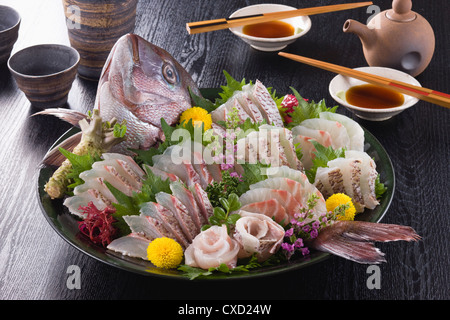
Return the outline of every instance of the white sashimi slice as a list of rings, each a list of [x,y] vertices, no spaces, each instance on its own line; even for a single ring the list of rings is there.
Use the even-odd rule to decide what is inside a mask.
[[[278,168],[273,168],[276,170],[268,170],[268,177],[271,178],[279,178],[277,177],[286,178],[296,181],[296,182],[300,183],[305,190],[308,195],[316,194],[318,198],[315,206],[313,211],[319,214],[325,212],[326,212],[326,208],[324,196],[320,191],[315,185],[310,183],[307,177],[303,172],[285,166]]]
[[[331,136],[327,131],[318,129],[313,129],[300,125],[299,125],[292,128],[292,133],[294,137],[298,135],[299,135],[311,138],[315,140],[321,144],[326,147],[328,147],[332,145],[332,140]]]
[[[245,92],[239,91],[235,96],[235,97],[240,103],[246,112],[248,114],[249,114],[253,121],[259,123],[264,121],[264,118],[256,104],[250,99],[247,92]]]
[[[157,203],[161,205],[172,212],[173,216],[177,219],[178,223],[189,242],[191,242],[198,233],[199,231],[186,208],[181,201],[174,196],[164,192],[158,192],[155,196]]]
[[[142,179],[145,174],[143,170],[139,167],[131,157],[115,153],[106,153],[101,156],[105,159],[93,164],[92,169],[83,172],[78,176],[85,182],[74,188],[74,196],[65,199],[64,204],[70,212],[78,216],[83,216],[83,213],[79,210],[79,206],[87,206],[91,200],[98,210],[102,210],[113,203],[118,202],[105,183],[106,181],[114,187],[129,196],[134,192],[140,192],[142,184]]]
[[[308,128],[313,129],[327,131],[330,135],[332,139],[332,147],[335,149],[343,147],[344,148],[349,149],[350,145],[350,138],[346,128],[340,123],[336,121],[329,120],[317,118],[313,118],[311,119],[307,119],[301,122],[300,125]]]
[[[240,210],[256,213],[263,214],[273,219],[277,222],[281,224],[286,225],[289,221],[289,217],[286,212],[283,206],[275,199],[269,199],[269,200],[258,202],[251,203],[243,206]]]
[[[362,161],[361,172],[361,184],[360,186],[364,201],[364,206],[370,209],[374,209],[380,202],[376,199],[375,188],[375,181],[378,175],[375,162],[366,152],[357,151],[353,150],[345,151],[345,158],[352,158],[359,159]]]
[[[174,163],[171,157],[165,153],[161,155],[156,155],[152,158],[154,163],[153,167],[166,172],[174,174],[180,178],[187,186],[189,186],[195,183],[199,183],[201,182],[200,178],[198,174],[195,170],[192,164],[181,162],[183,163]]]
[[[149,216],[157,220],[162,223],[166,230],[172,234],[176,239],[180,245],[186,248],[190,242],[185,235],[182,229],[174,215],[170,210],[157,203],[152,202],[148,202],[141,206],[140,215]]]
[[[300,135],[296,135],[293,140],[294,144],[300,148],[302,153],[302,156],[301,161],[303,165],[305,170],[310,170],[313,165],[313,160],[315,157],[314,151],[315,153],[316,149],[311,141],[311,140],[315,140],[313,139],[312,138]]]
[[[69,212],[81,218],[85,218],[85,214],[83,212],[79,207],[86,207],[91,201],[98,210],[104,210],[114,202],[117,202],[114,197],[114,200],[107,199],[101,194],[93,189],[91,189],[86,191],[75,196],[69,197],[64,200],[63,204],[68,208]]]
[[[193,185],[188,187],[189,189],[192,193],[193,194],[199,208],[200,212],[204,218],[205,221],[208,221],[209,217],[213,214],[213,208],[206,192],[200,185],[200,184],[197,183]]]
[[[227,115],[228,112],[225,104],[223,104],[211,112],[212,121],[215,123],[221,122],[222,121],[226,121]]]
[[[257,106],[268,124],[272,124],[279,127],[283,127],[284,125],[280,114],[276,104],[272,97],[265,86],[257,79],[254,85],[249,84],[244,86],[241,91],[247,92],[252,100]]]
[[[304,170],[302,162],[298,158],[295,151],[293,136],[292,132],[288,129],[267,125],[262,125],[258,128],[262,129],[271,130],[278,132],[279,138],[280,143],[283,149],[285,157],[289,166],[294,169],[300,170]]]
[[[278,168],[270,168],[267,170],[267,174],[269,178],[281,177],[290,178],[288,179],[294,180],[304,185],[309,182],[307,176],[302,172],[298,170],[296,170],[286,166],[282,166]]]
[[[242,122],[249,118],[251,119],[251,116],[249,115],[236,97],[237,91],[235,95],[230,98],[223,104],[213,111],[211,113],[212,120],[215,124],[221,121],[226,121],[230,113],[233,112],[233,108],[237,114],[237,115]]]
[[[343,187],[342,180],[342,175],[340,169],[338,168],[319,167],[316,172],[315,180],[314,184],[320,191],[326,199],[330,196],[335,193],[344,193],[345,191]]]
[[[246,163],[255,164],[258,162],[269,164],[271,163],[270,153],[268,143],[267,135],[261,135],[259,131],[254,131],[249,133],[246,137],[238,140],[237,143],[237,163]]]
[[[139,175],[141,179],[144,175],[144,172],[138,164],[134,161],[132,157],[123,154],[115,153],[102,153],[102,158],[106,160],[115,159],[121,160],[127,163],[127,164],[135,173]]]
[[[198,205],[196,201],[194,196],[190,190],[186,189],[182,183],[178,182],[174,182],[170,184],[170,188],[174,196],[185,206],[197,228],[197,232],[199,232],[202,226],[207,223],[204,217],[201,213]]]
[[[133,171],[123,160],[117,159],[110,159],[96,162],[92,165],[92,169],[82,172],[79,176],[86,184],[78,186],[78,190],[73,192],[82,192],[89,188],[100,188],[103,190],[108,188],[104,185],[104,181],[109,182],[114,187],[129,196],[131,196],[133,192],[139,192],[142,186],[142,179],[143,173],[142,169],[137,172]],[[88,186],[91,179],[93,184],[94,185]],[[131,160],[133,164],[135,161]]]
[[[243,122],[248,118],[252,119],[250,115],[246,112],[244,108],[241,104],[237,98],[232,98],[227,101],[226,106],[228,113],[235,112],[237,112],[237,114],[240,120]]]
[[[289,217],[293,217],[295,213],[299,212],[302,206],[292,195],[292,194],[285,190],[281,190],[265,188],[258,188],[249,190],[240,196],[240,201],[243,207],[244,206],[252,203],[266,201],[272,199],[276,199],[284,208]]]
[[[241,249],[238,254],[238,258],[248,257],[255,253],[259,261],[261,262],[266,260],[277,251],[284,237],[285,233],[284,228],[267,216],[256,213],[248,212],[241,210],[239,212],[241,218],[236,222],[234,238],[241,244]]]
[[[147,248],[151,241],[144,237],[136,234],[131,233],[131,234],[113,240],[107,247],[107,249],[120,253],[123,255],[132,257],[136,258],[140,258],[144,260],[148,260],[147,255]]]
[[[171,233],[167,231],[159,221],[149,216],[139,215],[132,215],[128,216],[123,216],[124,220],[130,228],[131,232],[142,236],[146,238],[151,241],[157,238],[164,237],[175,238]]]
[[[361,191],[360,187],[362,182],[361,179],[361,169],[362,161],[358,159],[350,158],[339,158],[332,160],[327,163],[328,167],[333,168],[339,168],[341,176],[341,183],[345,191],[345,194],[352,198],[354,204],[356,209],[360,212],[364,206],[364,202]]]
[[[374,209],[380,202],[376,199],[375,188],[375,182],[378,175],[375,164],[368,154],[364,152],[353,150],[345,152],[345,158],[339,158],[332,160],[327,163],[328,168],[318,168],[314,183],[323,194],[327,198],[333,194],[338,193],[344,193],[351,198],[357,212],[362,212],[365,208]]]
[[[350,145],[349,150],[364,151],[364,131],[358,123],[352,119],[344,115],[330,112],[321,112],[319,115],[320,118],[334,121],[338,121],[340,123],[346,128],[350,138]]]
[[[332,141],[331,136],[327,131],[308,128],[302,125],[298,125],[291,130],[294,136],[293,140],[295,145],[298,144],[302,152],[302,156],[301,160],[306,170],[308,170],[312,167],[316,149],[311,141],[311,139],[316,141],[322,145],[328,147],[332,145]]]
[[[217,267],[224,263],[230,268],[235,268],[237,260],[237,255],[240,249],[239,243],[228,235],[227,227],[224,225],[220,226],[214,225],[196,236],[191,245],[184,251],[185,264],[194,267],[199,267],[203,269],[208,269],[212,267]]]
[[[143,167],[147,175],[149,175],[149,172],[152,172],[155,176],[159,177],[164,181],[168,179],[173,182],[176,181],[180,181],[180,179],[179,177],[175,175],[161,170],[151,166],[144,164]]]
[[[267,188],[288,191],[300,204],[304,208],[308,208],[308,201],[314,193],[318,197],[316,205],[313,209],[313,212],[317,217],[321,214],[326,212],[325,207],[325,202],[321,193],[316,187],[309,183],[304,185],[294,180],[288,178],[280,177],[275,178],[270,178],[259,182],[250,186],[250,190],[262,188]]]
[[[84,183],[75,187],[73,192],[75,196],[79,196],[89,190],[94,190],[99,193],[101,197],[112,202],[116,200],[111,192],[104,182],[104,178],[97,176],[98,172],[89,172],[96,175],[90,178],[89,175],[83,175]],[[122,187],[116,184],[116,185],[113,184],[116,188],[124,192],[128,193],[129,189],[120,188]],[[105,178],[109,180],[108,177]]]

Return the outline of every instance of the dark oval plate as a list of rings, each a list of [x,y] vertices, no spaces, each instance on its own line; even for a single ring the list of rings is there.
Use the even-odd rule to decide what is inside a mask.
[[[78,231],[78,218],[69,213],[61,199],[51,200],[44,190],[44,186],[54,172],[55,167],[41,166],[38,170],[37,193],[40,205],[46,219],[56,232],[67,242],[82,252],[102,262],[115,267],[143,275],[148,275],[181,279],[188,279],[183,272],[175,270],[168,270],[157,268],[148,261],[127,257],[92,243],[88,238]],[[395,188],[395,179],[393,167],[390,158],[381,144],[371,133],[364,129],[365,135],[365,150],[375,161],[383,183],[388,188],[380,200],[380,205],[372,210],[366,210],[357,216],[358,220],[374,222],[379,222],[387,212],[392,200]],[[274,266],[252,269],[245,273],[213,274],[203,279],[240,279],[244,278],[275,275],[284,272],[300,269],[322,261],[328,258],[331,254],[314,251],[308,256]],[[51,150],[57,145],[80,130],[76,128],[72,128],[59,138],[50,149]],[[217,96],[218,89],[203,89],[202,93],[207,98],[212,98]]]

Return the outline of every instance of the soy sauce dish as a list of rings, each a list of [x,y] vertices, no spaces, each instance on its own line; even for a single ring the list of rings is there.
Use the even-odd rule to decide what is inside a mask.
[[[311,29],[311,19],[307,16],[300,16],[292,18],[284,19],[276,22],[257,25],[254,25],[253,32],[244,32],[247,26],[243,26],[230,28],[230,31],[252,47],[257,50],[269,52],[282,50],[288,45],[294,42],[299,38],[306,34]],[[245,7],[238,10],[231,14],[230,18],[232,18],[249,15],[292,10],[296,10],[297,8],[291,6],[276,4],[258,4]],[[254,36],[259,33],[257,29],[260,28],[260,31],[265,28],[290,28],[286,26],[286,24],[292,27],[293,35],[277,37],[273,34],[268,37]],[[275,32],[278,30],[272,30]]]
[[[372,121],[382,121],[387,120],[394,116],[411,107],[417,103],[419,99],[408,95],[404,95],[391,90],[393,92],[383,92],[383,89],[375,86],[369,85],[365,82],[346,76],[338,75],[330,81],[329,90],[330,94],[335,101],[343,106],[360,118]],[[400,81],[417,86],[422,86],[415,78],[408,74],[398,70],[384,67],[363,67],[354,69],[357,70],[391,79]],[[354,89],[358,89],[365,97],[360,95],[359,99],[350,99],[349,93],[351,94]],[[391,104],[395,101],[399,102],[396,104]],[[354,100],[359,102],[349,103]]]

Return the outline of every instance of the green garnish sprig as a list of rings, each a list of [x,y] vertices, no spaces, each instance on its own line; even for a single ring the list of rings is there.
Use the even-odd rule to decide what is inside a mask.
[[[229,233],[230,233],[237,221],[241,216],[236,212],[241,208],[241,204],[238,197],[235,193],[231,193],[227,198],[219,197],[219,201],[221,205],[220,207],[216,207],[213,209],[213,213],[209,218],[209,225],[205,225],[202,227],[202,231],[206,230],[213,225],[221,226],[226,225]]]

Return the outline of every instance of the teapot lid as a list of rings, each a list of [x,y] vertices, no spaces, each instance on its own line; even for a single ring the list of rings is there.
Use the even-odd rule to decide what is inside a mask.
[[[401,22],[408,22],[412,21],[416,19],[416,13],[411,10],[412,8],[412,1],[410,0],[393,0],[392,5],[392,9],[388,10],[386,13],[387,18],[394,21]]]

